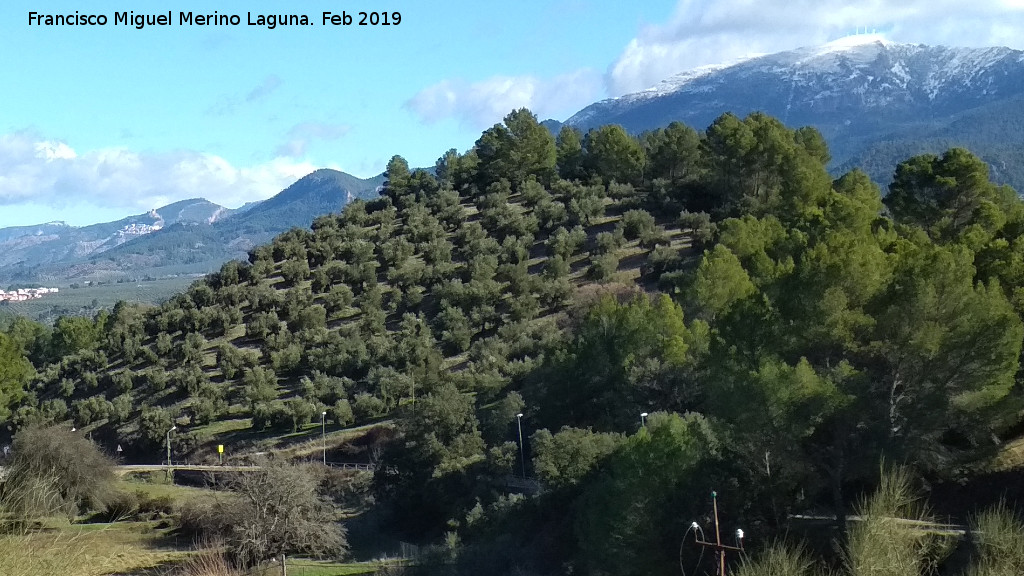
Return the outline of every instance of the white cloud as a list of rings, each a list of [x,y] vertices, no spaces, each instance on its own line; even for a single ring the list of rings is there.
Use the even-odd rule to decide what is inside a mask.
[[[827,42],[865,28],[883,31],[888,39],[901,42],[959,46],[979,46],[1002,45],[1019,48],[1024,42],[1024,1],[1020,0],[872,0],[854,2],[839,0],[680,0],[669,23],[645,26],[609,68],[605,80],[608,93],[614,96],[647,88],[670,76],[702,65],[726,62],[751,54],[768,53]]]
[[[294,125],[288,132],[285,141],[277,148],[276,155],[295,158],[305,154],[310,143],[316,140],[331,141],[339,139],[348,133],[351,127],[344,124],[317,122],[305,122]]]
[[[49,161],[57,159],[72,159],[76,157],[76,152],[63,142],[55,141],[45,141],[35,143],[36,156]]]
[[[58,207],[74,204],[124,208],[125,213],[140,212],[185,198],[202,197],[227,207],[236,207],[246,202],[270,197],[320,166],[283,158],[249,166],[236,166],[216,155],[187,150],[160,152],[140,152],[122,148],[111,148],[77,151],[66,143],[44,138],[30,131],[0,135],[0,206],[24,204]]]
[[[463,126],[475,129],[483,128],[498,122],[513,109],[527,107],[541,118],[560,117],[590,103],[601,94],[601,82],[598,74],[587,68],[552,78],[544,79],[531,76],[495,76],[482,81],[473,83],[460,80],[445,80],[422,90],[405,103],[405,107],[415,113],[425,123],[433,123],[449,118],[457,118]]]

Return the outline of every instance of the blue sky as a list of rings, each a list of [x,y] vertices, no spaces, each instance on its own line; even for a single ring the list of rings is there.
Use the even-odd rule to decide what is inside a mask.
[[[0,11],[0,227],[59,220],[79,225],[122,217],[181,199],[201,196],[230,207],[268,197],[316,167],[334,167],[362,177],[378,174],[392,154],[402,154],[414,165],[429,165],[448,148],[468,149],[482,131],[514,107],[528,106],[542,117],[565,118],[592,101],[645,88],[674,73],[756,52],[768,52],[828,41],[864,26],[883,28],[897,41],[972,45],[1014,45],[1023,35],[1024,0],[981,0],[968,6],[952,0],[885,2],[705,0],[648,0],[632,3],[603,0],[522,0],[507,3],[460,0],[376,0],[207,2],[151,0],[144,2],[5,0]],[[323,27],[320,12],[375,9],[401,12],[401,25],[388,27]],[[28,12],[75,13],[108,15],[108,26],[28,26]],[[112,25],[114,12],[134,7],[136,12],[171,13],[176,25],[141,29]],[[246,14],[302,13],[311,16],[315,26],[266,28],[245,25]],[[241,15],[243,26],[178,26],[179,11],[214,12]]]

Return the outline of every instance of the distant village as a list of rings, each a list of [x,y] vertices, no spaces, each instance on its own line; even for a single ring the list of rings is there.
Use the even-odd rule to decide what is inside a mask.
[[[40,288],[25,288],[9,291],[0,290],[0,302],[23,301],[42,298],[44,295],[58,293],[59,288],[52,288],[42,287]]]
[[[162,229],[162,220],[154,225],[135,223],[129,224],[117,232],[118,237],[123,240],[149,234]]]

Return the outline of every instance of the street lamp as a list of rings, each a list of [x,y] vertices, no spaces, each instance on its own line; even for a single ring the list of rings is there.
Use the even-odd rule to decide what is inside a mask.
[[[326,411],[321,412],[322,433],[323,455],[323,462],[326,467],[327,462],[326,457],[326,444],[325,427]]]
[[[526,478],[525,467],[525,459],[523,442],[521,420],[523,416],[522,412],[516,415],[517,421],[519,440],[519,444],[521,461],[522,478]]]
[[[641,427],[644,428],[645,426],[645,419],[648,415],[648,413],[643,411],[640,415],[641,419]]]
[[[171,457],[171,452],[170,435],[172,431],[176,430],[176,426],[172,425],[172,427],[167,431],[166,436],[166,444],[167,462],[168,472],[172,466]]]

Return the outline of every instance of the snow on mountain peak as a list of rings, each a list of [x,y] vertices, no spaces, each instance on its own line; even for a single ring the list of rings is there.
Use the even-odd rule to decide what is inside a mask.
[[[676,91],[685,85],[695,80],[736,65],[772,55],[760,54],[750,54],[726,62],[701,66],[674,75],[643,91],[619,98],[633,98],[659,95]],[[882,34],[877,33],[865,34],[848,35],[816,47],[799,49],[791,52],[800,54],[803,61],[826,55],[843,53],[854,49],[875,46],[883,48],[889,48],[896,45]]]
[[[677,91],[696,80],[737,65],[763,58],[771,58],[773,55],[759,54],[750,54],[726,62],[701,66],[674,75],[643,91],[614,98],[611,100],[628,101],[655,97]],[[849,52],[866,47],[889,48],[897,45],[880,34],[876,33],[868,34],[864,33],[842,37],[820,46],[804,48],[779,54],[800,55],[797,63],[801,64],[824,57],[827,61],[829,56],[838,56],[849,57]],[[863,54],[864,58],[871,58],[875,51]]]
[[[832,51],[845,49],[867,45],[876,43],[880,43],[884,46],[895,44],[885,38],[883,34],[875,33],[871,34],[856,34],[842,37],[827,43],[821,48]]]
[[[937,106],[943,109],[965,105],[965,101],[982,102],[1018,94],[1024,87],[1024,53],[1003,47],[971,48],[899,43],[886,39],[882,34],[859,34],[840,38],[823,45],[809,46],[768,55],[750,56],[736,61],[699,67],[673,76],[646,90],[601,101],[585,108],[565,121],[572,126],[591,126],[612,121],[629,124],[627,118],[648,116],[662,123],[668,118],[681,118],[700,123],[711,120],[698,114],[707,114],[711,119],[725,110],[771,110],[783,120],[815,117],[832,112],[870,109],[892,114],[897,108],[932,115]],[[673,110],[685,101],[689,116]]]
[[[886,39],[880,34],[859,34],[843,37],[823,45],[802,48],[773,55],[782,59],[785,66],[794,65],[798,67],[822,72],[833,71],[843,62],[851,62],[862,65],[870,64],[882,51],[892,50],[899,45]]]
[[[628,100],[652,97],[675,92],[687,84],[695,80],[744,62],[763,56],[763,54],[751,54],[746,56],[734,59],[726,62],[699,66],[672,76],[651,87],[639,92],[628,94],[610,99],[615,100],[624,99]]]

